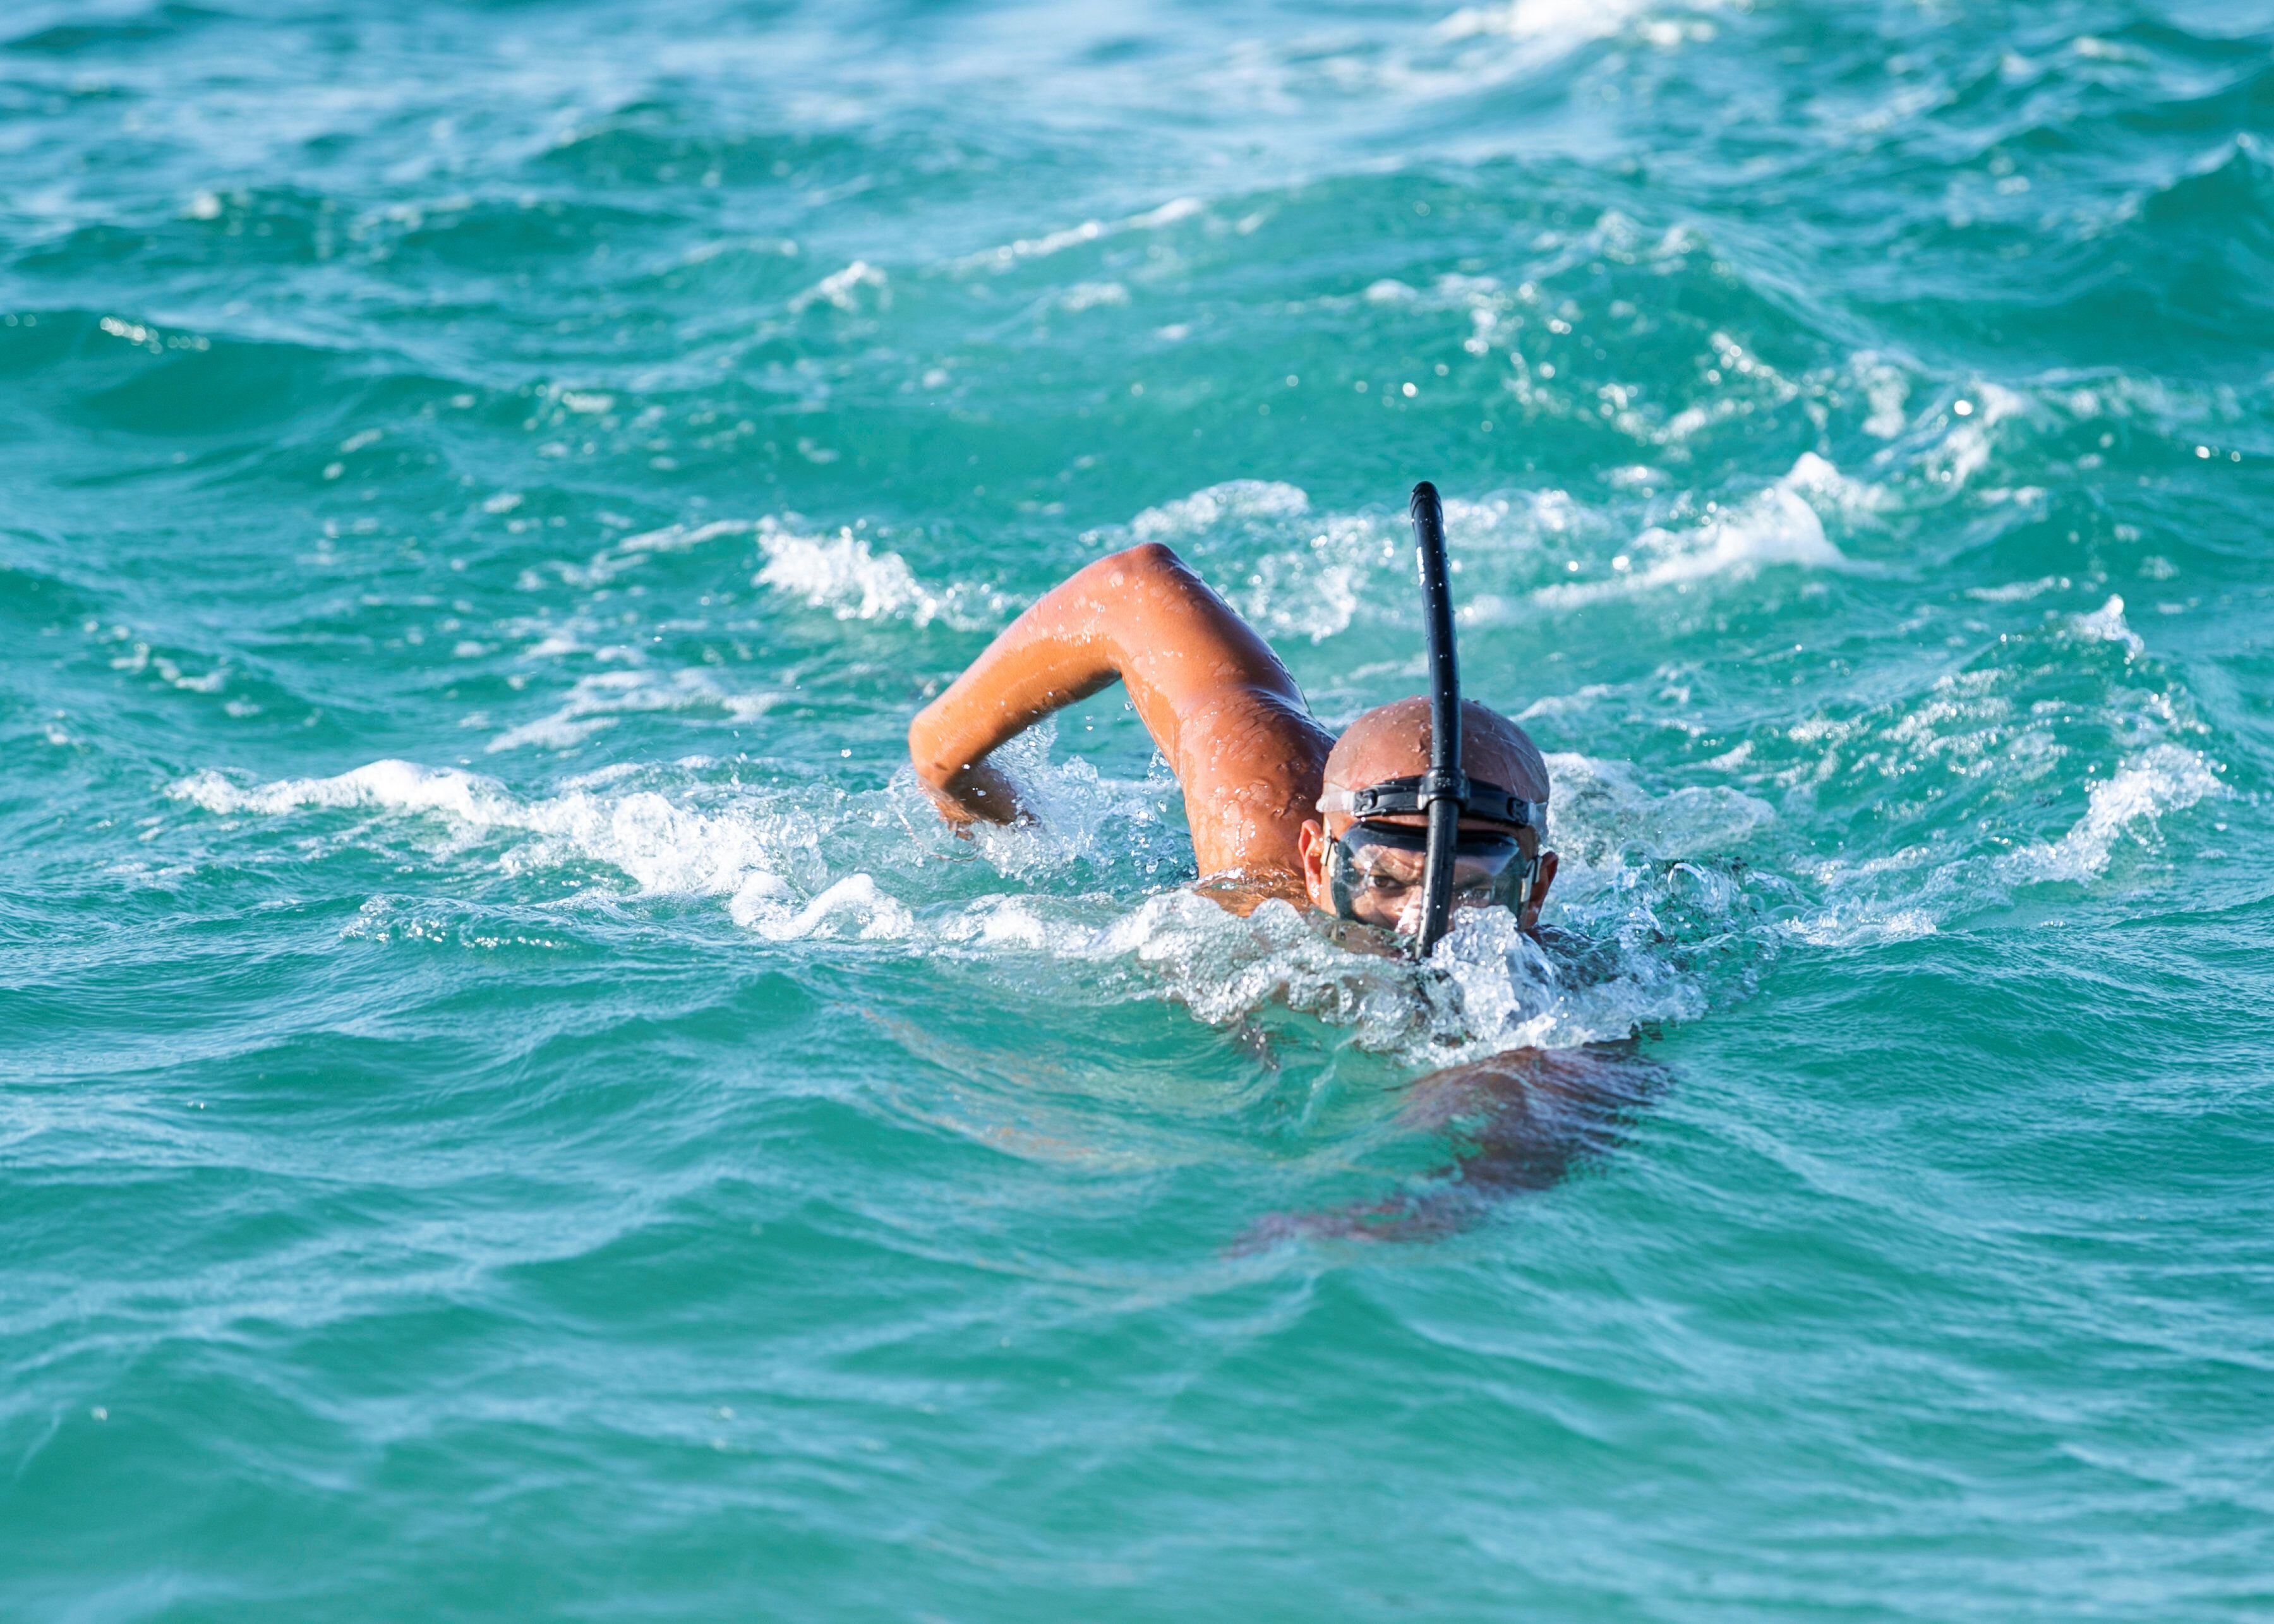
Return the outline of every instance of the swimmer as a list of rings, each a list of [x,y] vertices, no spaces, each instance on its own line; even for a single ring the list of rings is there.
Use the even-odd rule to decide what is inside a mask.
[[[1046,716],[1119,681],[1182,788],[1203,891],[1238,912],[1275,897],[1429,947],[1457,908],[1505,907],[1534,933],[1559,861],[1541,843],[1551,781],[1538,747],[1513,720],[1458,696],[1437,494],[1425,485],[1415,491],[1416,532],[1429,617],[1433,693],[1369,710],[1336,738],[1315,720],[1291,674],[1266,642],[1166,545],[1142,544],[1086,566],[1028,609],[913,722],[908,740],[915,771],[950,824],[1011,823],[1028,816],[1014,785],[989,756]],[[1456,1132],[1456,1163],[1419,1190],[1389,1201],[1265,1220],[1239,1244],[1242,1249],[1300,1233],[1389,1240],[1438,1236],[1475,1222],[1493,1199],[1556,1182],[1576,1159],[1600,1147],[1663,1078],[1629,1040],[1573,1050],[1517,1049],[1417,1079],[1404,1107],[1410,1124]],[[1436,748],[1435,718],[1459,716],[1457,750]]]
[[[1012,781],[988,760],[990,752],[1044,718],[1119,680],[1181,787],[1203,890],[1243,912],[1272,897],[1412,936],[1420,929],[1427,821],[1413,787],[1432,768],[1432,700],[1417,695],[1368,710],[1336,738],[1314,718],[1291,674],[1265,641],[1168,547],[1147,543],[1089,564],[1032,605],[915,720],[908,737],[915,771],[951,824],[1016,822],[1026,815]],[[1557,855],[1540,846],[1550,778],[1539,749],[1517,725],[1480,703],[1461,703],[1461,755],[1473,790],[1459,818],[1452,906],[1510,907],[1532,930],[1556,875]]]

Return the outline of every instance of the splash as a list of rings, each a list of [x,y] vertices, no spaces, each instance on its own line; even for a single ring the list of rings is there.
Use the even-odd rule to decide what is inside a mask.
[[[812,607],[830,609],[840,620],[904,619],[922,627],[947,613],[948,598],[922,586],[902,557],[889,552],[879,554],[848,528],[825,538],[796,533],[769,517],[757,526],[757,542],[767,560],[756,576],[757,583],[799,598]]]
[[[1826,460],[1809,452],[1781,479],[1726,513],[1718,513],[1698,529],[1680,531],[1653,525],[1637,537],[1630,552],[1614,558],[1611,579],[1548,586],[1535,594],[1539,601],[1555,605],[1580,605],[1631,592],[1673,587],[1680,590],[1718,575],[1743,580],[1771,566],[1841,570],[1849,567],[1847,559],[1828,538],[1810,495],[1842,505],[1864,505],[1871,500],[1864,488],[1843,478]]]
[[[2188,808],[2226,791],[2210,763],[2197,752],[2165,742],[2138,755],[2106,780],[2090,786],[2086,813],[2056,842],[2036,844],[2008,855],[1999,865],[2001,875],[2013,883],[2085,882],[2099,878],[2107,871],[2120,839],[2153,831],[2165,815]]]
[[[1243,918],[1188,888],[1189,853],[1164,832],[1156,801],[1171,787],[1164,777],[1127,785],[1103,778],[1089,763],[1050,761],[1048,739],[1028,736],[1005,762],[1041,816],[1031,825],[981,831],[966,843],[941,830],[910,779],[864,793],[737,790],[697,808],[678,794],[591,780],[547,797],[523,798],[481,774],[387,759],[333,777],[244,784],[207,770],[172,785],[172,798],[229,817],[355,810],[394,819],[440,819],[464,841],[510,840],[478,860],[505,878],[598,863],[621,874],[638,897],[716,898],[731,921],[768,944],[858,941],[916,955],[982,959],[1013,974],[1023,955],[1105,971],[1103,996],[1168,998],[1211,1025],[1232,1026],[1279,1006],[1346,1028],[1359,1047],[1432,1066],[1522,1043],[1562,1047],[1630,1033],[1638,1023],[1692,1019],[1711,996],[1692,953],[1703,942],[1769,941],[1751,919],[1758,900],[1696,861],[1668,862],[1652,850],[1670,844],[1702,858],[1712,846],[1740,845],[1772,815],[1732,793],[1692,787],[1653,796],[1614,764],[1558,756],[1555,838],[1567,852],[1562,918],[1586,949],[1548,954],[1502,915],[1467,914],[1426,967],[1387,953],[1349,951],[1318,917],[1272,900]],[[1119,863],[1118,895],[1068,886]],[[1020,883],[1022,890],[972,891],[973,858],[983,874]]]
[[[2125,620],[2125,601],[2121,596],[2112,594],[2098,610],[2074,617],[2073,625],[2079,634],[2093,640],[2114,643],[2125,649],[2128,654],[2136,657],[2145,653],[2145,643]]]
[[[583,787],[533,801],[516,796],[493,779],[456,768],[433,768],[390,758],[335,776],[239,786],[215,771],[201,771],[169,787],[169,795],[218,814],[274,816],[310,809],[358,809],[398,816],[439,816],[471,833],[531,836],[535,843],[507,858],[508,868],[521,871],[573,860],[593,861],[614,868],[650,895],[736,895],[764,876],[814,868],[823,823],[813,812],[791,804],[712,814],[691,810],[651,790],[617,794]]]

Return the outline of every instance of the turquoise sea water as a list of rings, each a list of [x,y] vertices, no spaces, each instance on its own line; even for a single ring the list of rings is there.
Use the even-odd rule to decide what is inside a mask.
[[[2274,1609],[2273,829],[2274,19],[2262,6],[2158,0],[1130,4],[29,4],[0,30],[0,1614],[11,1620],[2230,1619]],[[1019,754],[1044,822],[964,845],[940,831],[902,767],[906,722],[1026,601],[1106,550],[1165,539],[1267,629],[1330,723],[1420,686],[1404,491],[1426,476],[1449,495],[1470,691],[1524,718],[1552,756],[1561,945],[1545,958],[1471,928],[1426,972],[1343,953],[1287,911],[1239,921],[1198,898],[1174,788],[1115,693]],[[1408,1086],[1449,1057],[1629,1038],[1647,1086],[1555,1177],[1485,1177],[1479,1122],[1419,1108]],[[1367,1207],[1445,1214],[1404,1239],[1337,1236]]]

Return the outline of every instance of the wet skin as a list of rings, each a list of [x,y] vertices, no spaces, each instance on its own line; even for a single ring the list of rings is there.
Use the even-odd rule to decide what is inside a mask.
[[[1325,852],[1352,824],[1347,814],[1316,811],[1323,788],[1357,789],[1428,769],[1429,703],[1419,696],[1369,710],[1337,739],[1314,720],[1298,684],[1268,643],[1168,547],[1148,543],[1100,560],[1073,575],[1025,611],[911,726],[908,744],[915,773],[951,824],[1016,822],[1026,816],[1014,785],[988,756],[1035,722],[1119,680],[1181,786],[1204,892],[1240,912],[1276,897],[1333,913]],[[1625,1053],[1522,1049],[1418,1079],[1409,1109],[1433,1121],[1440,1101],[1465,1101],[1457,1115],[1473,1124],[1457,1169],[1465,1196],[1431,1198],[1430,1214],[1297,1221],[1297,1227],[1393,1239],[1443,1231],[1475,1212],[1477,1198],[1550,1183],[1615,1109],[1645,1093]],[[1463,704],[1463,757],[1469,776],[1544,804],[1550,790],[1544,760],[1521,728],[1480,704]],[[1534,930],[1557,869],[1556,853],[1540,851],[1538,831],[1465,817],[1464,832],[1514,834],[1524,857],[1540,857],[1540,871],[1521,924]],[[1420,828],[1427,821],[1415,813],[1378,820]],[[1419,914],[1419,889],[1404,898],[1406,914]],[[1575,1104],[1600,1095],[1600,1111]]]
[[[1215,896],[1281,896],[1332,913],[1322,866],[1326,844],[1349,829],[1349,816],[1315,811],[1323,787],[1357,788],[1427,770],[1429,747],[1428,702],[1418,696],[1367,712],[1337,739],[1314,720],[1297,682],[1267,643],[1167,547],[1150,543],[1104,558],[1078,572],[1029,608],[912,723],[908,742],[915,772],[950,823],[1012,823],[1024,815],[1013,784],[988,761],[990,752],[1043,718],[1119,680],[1182,787],[1200,875]],[[1545,764],[1523,731],[1484,706],[1464,705],[1464,756],[1470,776],[1543,802],[1549,793]],[[1533,926],[1553,879],[1555,856],[1547,853],[1525,926]],[[1527,857],[1539,851],[1534,831],[1515,832]],[[1506,826],[1465,818],[1463,830],[1486,833]],[[1378,820],[1422,827],[1419,814]]]

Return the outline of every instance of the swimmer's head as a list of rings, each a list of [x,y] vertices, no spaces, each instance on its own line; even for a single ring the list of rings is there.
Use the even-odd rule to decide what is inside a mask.
[[[1430,769],[1431,705],[1427,696],[1415,696],[1376,708],[1358,718],[1333,746],[1323,770],[1324,789],[1330,799],[1336,792],[1355,792],[1390,780],[1423,775]],[[1482,704],[1462,702],[1462,769],[1472,782],[1499,786],[1520,799],[1544,807],[1551,793],[1547,768],[1537,747],[1517,725]],[[1495,838],[1512,839],[1525,862],[1537,857],[1540,863],[1521,923],[1533,925],[1556,869],[1555,853],[1540,850],[1540,829],[1518,826],[1482,816],[1464,816],[1460,824],[1465,844],[1487,852]],[[1306,891],[1314,906],[1331,914],[1338,911],[1328,866],[1329,847],[1348,833],[1354,821],[1348,812],[1321,813],[1305,823],[1299,839]],[[1364,820],[1367,827],[1425,830],[1425,813],[1376,814]],[[1393,899],[1393,906],[1418,905],[1419,883],[1409,898]]]

